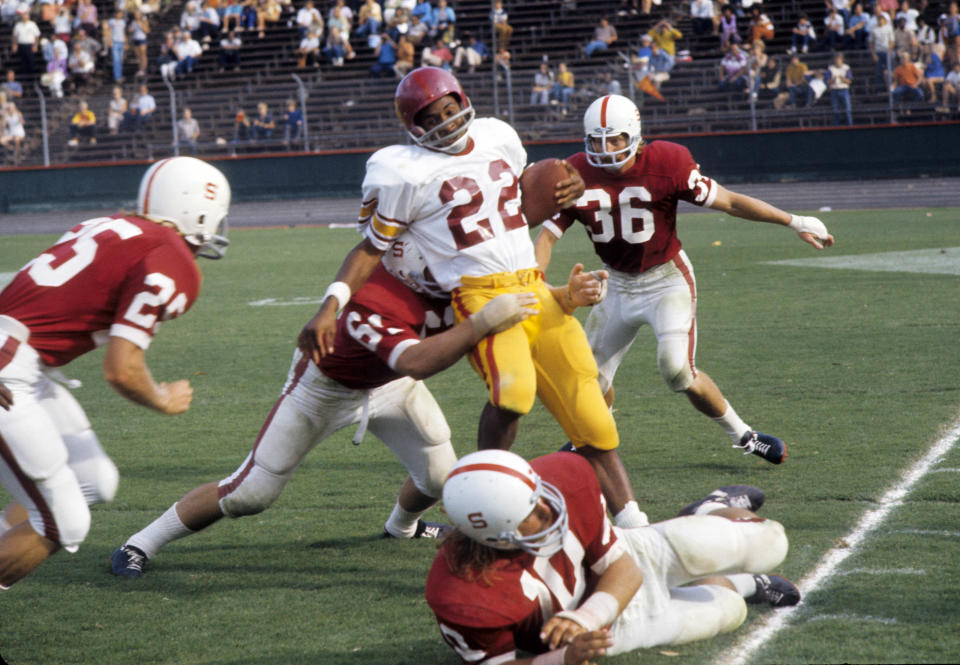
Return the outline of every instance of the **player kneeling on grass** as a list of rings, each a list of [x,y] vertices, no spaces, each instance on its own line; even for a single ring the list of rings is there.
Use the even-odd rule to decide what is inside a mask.
[[[59,548],[74,552],[90,530],[90,505],[111,501],[118,486],[118,471],[101,446],[81,406],[59,382],[63,378],[54,370],[100,345],[107,345],[102,367],[106,380],[124,397],[165,414],[181,414],[191,406],[192,388],[187,380],[158,384],[152,377],[143,357],[160,323],[184,313],[196,299],[202,279],[194,256],[220,257],[227,240],[215,234],[227,214],[231,197],[229,184],[221,172],[209,164],[184,156],[154,163],[141,180],[137,213],[92,219],[75,226],[47,250],[28,263],[0,294],[0,387],[0,459],[0,483],[14,498],[0,519],[0,588],[7,587],[23,578]]]
[[[514,325],[533,313],[533,294],[517,293],[501,295],[462,323],[449,328],[448,300],[433,281],[416,246],[404,236],[397,239],[369,280],[350,298],[327,292],[344,306],[338,320],[332,352],[316,359],[297,348],[282,394],[262,427],[251,453],[233,474],[218,482],[207,483],[192,490],[147,527],[130,537],[111,557],[113,574],[139,578],[145,562],[167,543],[200,530],[226,516],[235,517],[260,513],[275,501],[307,453],[333,433],[349,425],[360,424],[354,439],[358,444],[367,428],[383,441],[406,467],[409,472],[383,534],[395,538],[438,537],[441,525],[419,519],[439,498],[446,474],[457,459],[450,441],[450,430],[439,407],[422,380],[452,365],[482,338]],[[574,306],[592,303],[600,284],[594,274],[575,268],[567,285],[553,293],[556,299],[571,293]]]
[[[785,578],[764,574],[782,562],[789,546],[781,524],[755,516],[765,497],[759,489],[741,485],[725,487],[679,511],[682,516],[643,527],[622,529],[610,525],[598,482],[588,463],[572,453],[558,452],[528,462],[508,451],[488,450],[465,455],[452,469],[443,487],[443,505],[456,528],[443,543],[426,580],[426,598],[437,619],[442,636],[464,662],[484,664],[583,665],[598,657],[643,648],[701,640],[736,629],[747,616],[745,601],[784,606],[799,603],[799,590]],[[540,654],[531,658],[518,657],[518,651]]]

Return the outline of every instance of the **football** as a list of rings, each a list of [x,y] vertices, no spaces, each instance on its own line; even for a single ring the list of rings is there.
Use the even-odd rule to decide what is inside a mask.
[[[533,163],[523,171],[520,178],[521,198],[521,208],[529,225],[534,226],[554,216],[561,208],[554,203],[553,193],[556,183],[569,177],[568,172],[561,159],[549,158]]]

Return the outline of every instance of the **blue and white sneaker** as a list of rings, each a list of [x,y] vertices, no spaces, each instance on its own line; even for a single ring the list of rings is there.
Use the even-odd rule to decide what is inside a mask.
[[[763,491],[755,487],[746,485],[730,485],[713,491],[708,496],[685,507],[679,512],[677,516],[693,515],[700,506],[706,503],[718,503],[730,507],[742,508],[755,512],[763,505],[765,498]]]
[[[799,589],[790,581],[782,576],[774,575],[753,575],[757,589],[756,593],[745,600],[749,603],[757,604],[766,602],[773,607],[793,606],[799,603],[801,596]]]
[[[427,538],[436,539],[441,538],[453,527],[445,524],[427,521],[420,519],[417,523],[416,531],[411,538]],[[383,538],[398,538],[384,528],[383,533]]]
[[[744,454],[754,454],[774,464],[779,464],[783,462],[787,455],[786,446],[783,441],[774,436],[751,430],[744,434],[739,443],[734,444],[733,447],[744,451]]]
[[[114,575],[132,578],[139,578],[143,573],[143,569],[147,560],[145,553],[138,548],[128,545],[124,545],[115,550],[111,556],[111,571]]]

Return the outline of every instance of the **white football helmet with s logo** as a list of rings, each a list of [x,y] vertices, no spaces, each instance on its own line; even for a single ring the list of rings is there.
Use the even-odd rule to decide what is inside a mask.
[[[208,163],[192,157],[181,156],[161,160],[152,165],[142,178],[138,196],[137,213],[152,219],[172,223],[182,235],[187,242],[200,248],[198,255],[210,258],[221,258],[227,246],[225,219],[227,215],[231,198],[230,185],[221,171]],[[217,231],[223,225],[219,235]]]
[[[411,234],[406,232],[398,237],[384,254],[381,260],[386,270],[415,292],[421,293],[437,299],[448,301],[450,297],[450,293],[443,290],[435,279]]]
[[[467,455],[460,459],[448,474],[443,490],[444,508],[454,525],[466,536],[484,545],[503,550],[521,549],[537,556],[549,557],[561,550],[568,527],[568,518],[564,498],[554,486],[543,480],[523,458],[507,450],[482,450]],[[532,512],[542,498],[557,516],[552,524],[538,533],[523,536],[516,529]]]
[[[639,110],[629,98],[619,95],[607,95],[594,100],[584,114],[585,150],[588,162],[593,166],[616,172],[636,154],[641,142],[641,122]],[[626,148],[613,152],[607,151],[607,139],[624,134],[627,136],[628,144]]]

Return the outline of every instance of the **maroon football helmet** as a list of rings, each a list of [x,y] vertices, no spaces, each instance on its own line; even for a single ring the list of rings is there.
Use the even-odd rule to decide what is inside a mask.
[[[431,149],[454,153],[459,152],[466,146],[468,128],[474,117],[475,111],[455,76],[443,69],[435,67],[421,67],[408,73],[398,85],[395,95],[395,106],[397,114],[413,141],[418,145]],[[417,114],[434,102],[448,94],[456,97],[462,110],[443,123],[427,131],[416,123]],[[462,125],[450,132],[450,127],[455,125],[462,120]]]

